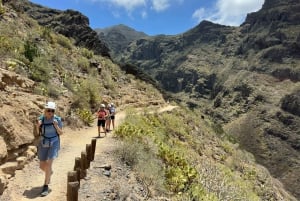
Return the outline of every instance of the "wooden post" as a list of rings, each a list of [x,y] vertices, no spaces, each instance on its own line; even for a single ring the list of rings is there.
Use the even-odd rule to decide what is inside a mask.
[[[73,195],[71,194],[73,194],[72,190],[73,192],[72,188],[69,187],[69,183],[72,182],[78,182],[77,179],[77,172],[73,171],[69,171],[67,177],[67,200],[72,200],[72,201],[74,200],[70,198],[72,197],[73,199]]]
[[[92,155],[92,148],[90,144],[86,144],[86,148],[87,158],[87,163],[88,167],[86,168],[90,168],[90,164]]]
[[[96,141],[97,143],[96,139],[92,139],[91,143],[92,149],[92,154],[91,161],[94,161],[96,146]]]
[[[87,165],[86,153],[87,152],[83,151],[81,153],[81,161],[80,165],[81,163],[81,168],[79,169],[81,169],[80,173],[81,173],[80,177],[82,180],[85,176],[86,178],[87,173],[86,169]]]
[[[67,176],[68,184],[70,182],[74,182],[78,180],[77,177],[77,172],[75,171],[69,171],[68,174],[68,178]]]
[[[68,182],[67,189],[67,201],[78,201],[78,197],[79,183],[80,182],[77,181],[73,182]]]
[[[74,171],[78,172],[77,173],[77,180],[79,183],[79,187],[80,185],[81,171],[81,158],[80,157],[76,157],[75,160]]]

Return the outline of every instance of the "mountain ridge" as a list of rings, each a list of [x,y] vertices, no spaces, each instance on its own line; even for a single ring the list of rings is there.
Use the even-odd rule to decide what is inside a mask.
[[[300,38],[300,2],[293,0],[288,1],[278,0],[266,0],[261,10],[248,14],[244,23],[239,27],[230,27],[203,21],[195,27],[181,34],[172,36],[160,35],[134,41],[117,56],[118,61],[132,64],[144,70],[159,82],[164,89],[173,93],[180,100],[189,106],[203,111],[219,124],[247,150],[254,154],[257,160],[269,169],[273,175],[281,180],[293,194],[300,198],[298,190],[300,183],[296,168],[300,163],[300,157],[299,150],[300,144],[299,128],[295,125],[300,125],[299,115],[291,113],[295,108],[300,107],[298,103],[300,70],[299,66]],[[248,127],[248,131],[240,128],[241,126]]]

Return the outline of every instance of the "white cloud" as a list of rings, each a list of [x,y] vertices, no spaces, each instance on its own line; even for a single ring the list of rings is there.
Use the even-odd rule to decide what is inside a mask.
[[[197,19],[198,22],[202,21],[204,19],[205,19],[206,14],[205,16],[206,11],[205,8],[201,8],[197,9],[193,14],[192,17],[196,19]]]
[[[166,10],[170,5],[169,0],[152,0],[152,7],[155,11],[160,12]]]
[[[144,19],[145,19],[149,16],[148,15],[146,11],[142,11],[141,13],[141,17]]]
[[[139,7],[143,7],[146,6],[146,0],[90,0],[93,2],[102,2],[110,4],[114,6],[123,8],[130,12],[131,12]]]
[[[192,17],[198,21],[196,22],[199,22],[203,20],[208,20],[217,23],[226,25],[237,26],[241,24],[245,18],[247,13],[254,12],[258,10],[262,7],[264,0],[218,0],[216,3],[215,8],[209,10],[202,8],[197,9],[193,14]]]
[[[85,1],[90,1],[94,3],[98,2],[103,3],[105,3],[113,7],[117,7],[122,8],[129,12],[130,13],[137,9],[141,8],[142,7],[146,9],[150,8],[157,12],[161,12],[166,10],[173,4],[171,3],[183,4],[185,0],[87,0]]]

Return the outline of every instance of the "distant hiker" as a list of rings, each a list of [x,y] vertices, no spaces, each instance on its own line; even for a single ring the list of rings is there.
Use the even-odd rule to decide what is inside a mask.
[[[113,130],[114,130],[115,126],[115,119],[116,109],[114,103],[109,104],[111,105],[111,106],[109,110],[110,110],[111,121]]]
[[[104,132],[106,137],[106,129],[105,125],[107,116],[108,114],[106,110],[105,111],[105,106],[106,105],[102,104],[101,103],[100,108],[97,113],[98,121],[97,120],[98,132],[98,137],[101,137],[101,126],[103,130]]]
[[[111,118],[110,109],[111,105],[109,104],[108,103],[106,108],[107,109],[105,109],[108,115],[107,114],[106,121],[106,132],[109,132],[110,130],[110,126]]]
[[[45,172],[45,179],[43,188],[40,196],[45,196],[49,194],[48,184],[50,183],[51,175],[53,174],[52,167],[53,160],[58,156],[58,152],[60,148],[60,141],[59,136],[63,134],[62,127],[63,125],[60,117],[54,114],[56,109],[56,104],[53,102],[47,102],[45,106],[44,114],[38,117],[37,128],[38,133],[39,131],[40,137],[40,141],[38,145],[38,157],[40,161],[40,169]]]

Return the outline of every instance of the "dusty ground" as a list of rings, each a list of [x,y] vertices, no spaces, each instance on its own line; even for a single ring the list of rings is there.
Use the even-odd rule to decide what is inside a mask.
[[[54,173],[52,177],[49,187],[51,191],[47,197],[40,197],[40,194],[44,179],[44,174],[39,168],[38,160],[36,159],[25,167],[23,170],[16,171],[16,175],[11,180],[7,188],[0,198],[1,201],[23,201],[28,200],[57,201],[66,200],[67,172],[73,170],[75,157],[80,156],[81,151],[85,150],[85,146],[91,142],[91,140],[97,136],[97,127],[95,126],[75,131],[68,128],[64,130],[65,135],[61,136],[61,149],[58,158],[54,161],[53,168]],[[128,167],[112,156],[115,149],[118,145],[117,140],[113,138],[112,133],[108,133],[107,137],[97,138],[97,142],[95,159],[87,173],[87,177],[81,181],[81,185],[79,193],[79,200],[95,201],[98,200],[142,200],[146,198],[148,193],[146,188]],[[104,164],[108,164],[112,166],[110,177],[104,175],[104,170],[98,167]],[[120,123],[125,116],[125,112],[120,112],[116,117],[116,122]],[[175,106],[167,106],[156,111],[162,112],[172,110]],[[166,200],[164,199],[155,199],[158,200]]]

